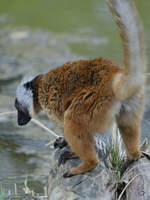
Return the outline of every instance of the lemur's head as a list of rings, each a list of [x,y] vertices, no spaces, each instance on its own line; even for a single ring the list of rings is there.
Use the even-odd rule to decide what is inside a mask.
[[[18,112],[18,125],[23,126],[21,125],[26,125],[31,119],[33,115],[34,111],[33,104],[33,89],[32,85],[33,77],[32,78],[24,79],[18,87],[16,93],[15,106]]]

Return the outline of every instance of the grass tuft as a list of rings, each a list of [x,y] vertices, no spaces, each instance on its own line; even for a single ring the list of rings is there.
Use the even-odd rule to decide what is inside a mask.
[[[125,150],[123,148],[123,144],[122,139],[120,135],[119,131],[116,125],[115,123],[112,129],[112,141],[110,142],[109,153],[109,160],[111,164],[113,169],[116,171],[120,171],[124,160],[125,154]]]
[[[117,170],[115,171],[120,171],[123,163],[123,158],[121,158],[120,153],[118,146],[114,145],[112,145],[109,150],[110,154],[109,159],[113,169]]]

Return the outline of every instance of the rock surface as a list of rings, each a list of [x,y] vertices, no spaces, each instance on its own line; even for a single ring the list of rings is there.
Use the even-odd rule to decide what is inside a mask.
[[[122,183],[124,182],[127,187],[126,188],[126,200],[150,200],[150,158],[145,157],[143,158],[142,158],[137,161],[136,161],[130,165],[124,174],[122,178]]]
[[[95,169],[90,172],[81,175],[77,175],[70,178],[63,178],[63,175],[68,169],[77,165],[81,162],[80,159],[78,159],[68,160],[65,164],[58,167],[58,163],[57,163],[60,155],[66,150],[68,150],[68,147],[66,147],[62,150],[56,150],[54,153],[53,159],[51,163],[53,163],[53,165],[49,175],[48,192],[49,195],[48,200],[81,200],[85,199],[90,200],[108,200],[112,199],[112,194],[109,192],[110,188],[112,182],[113,184],[113,175],[108,169],[106,166],[108,164],[107,161],[108,152],[107,151],[103,145],[101,141],[96,143],[97,151],[98,156],[101,158],[100,161],[98,165]]]
[[[146,156],[138,160],[131,163],[127,167],[125,171],[125,167],[122,176],[118,175],[118,179],[116,179],[114,170],[111,170],[111,166],[109,162],[109,154],[105,144],[98,138],[96,138],[96,150],[100,161],[96,168],[93,170],[84,174],[74,176],[70,178],[63,178],[63,174],[69,169],[77,165],[81,162],[80,159],[76,159],[68,160],[65,164],[58,167],[58,160],[60,156],[64,151],[68,151],[69,147],[66,147],[60,150],[55,150],[51,159],[51,169],[49,174],[48,189],[48,200],[149,200],[150,198],[150,156]]]

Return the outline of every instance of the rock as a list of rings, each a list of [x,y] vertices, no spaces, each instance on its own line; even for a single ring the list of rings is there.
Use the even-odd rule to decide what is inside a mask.
[[[107,160],[108,152],[103,142],[97,139],[96,141],[96,145],[97,153],[100,158],[100,161],[98,165],[95,169],[91,171],[81,175],[77,175],[70,178],[63,178],[63,175],[68,169],[77,165],[81,162],[80,159],[76,159],[68,160],[65,164],[58,167],[58,162],[59,156],[70,147],[66,147],[62,150],[57,150],[55,151],[53,156],[52,157],[52,168],[50,171],[48,185],[48,200],[84,200],[82,199],[91,200],[108,200],[112,199],[112,194],[110,191],[110,187],[112,184],[114,180],[113,175],[108,169],[105,165],[108,165]]]
[[[122,181],[122,183],[126,189],[124,193],[126,197],[124,198],[127,200],[149,200],[150,198],[150,156],[148,155],[136,161],[129,165],[127,169],[124,173],[121,179]]]
[[[71,150],[67,145],[65,148],[54,151],[51,157],[51,169],[49,174],[48,185],[48,200],[149,200],[150,198],[150,155],[144,152],[144,156],[136,161],[129,162],[125,162],[120,173],[115,171],[111,166],[109,152],[104,142],[103,142],[97,137],[95,138],[96,144],[96,151],[100,161],[96,168],[91,171],[84,174],[77,175],[69,178],[63,178],[63,174],[69,169],[76,166],[81,162],[80,159],[76,159],[68,160],[65,164],[58,167],[58,161],[61,154],[65,151]],[[146,146],[146,142],[141,146],[145,150]],[[121,174],[121,176],[118,175]]]

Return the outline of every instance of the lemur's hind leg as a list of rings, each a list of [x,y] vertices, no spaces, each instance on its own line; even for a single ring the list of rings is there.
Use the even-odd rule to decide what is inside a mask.
[[[134,160],[140,157],[141,157],[140,146],[139,147],[140,139],[141,125],[141,121],[143,114],[143,110],[144,104],[143,99],[140,98],[135,100],[139,103],[136,106],[129,105],[130,107],[130,111],[126,110],[127,109],[122,109],[119,116],[117,118],[117,123],[125,145],[127,153],[127,159],[130,160]],[[134,103],[132,104],[134,105]],[[131,108],[133,107],[133,109]]]
[[[142,156],[142,152],[141,154],[139,145],[140,137],[140,121],[134,122],[136,121],[131,120],[130,123],[127,119],[128,123],[128,125],[123,123],[124,124],[118,123],[118,125],[120,133],[122,136],[126,149],[127,156],[127,160],[123,163],[121,170],[121,174],[123,174],[125,170],[129,167],[132,162],[138,159]]]
[[[76,121],[67,116],[66,118],[65,116],[64,132],[65,138],[72,150],[76,155],[80,157],[83,162],[83,163],[74,168],[70,169],[67,173],[64,174],[64,177],[70,177],[74,175],[80,174],[91,170],[94,168],[95,168],[98,163],[98,159],[96,155],[96,151],[95,151],[93,135],[89,133],[88,132],[82,122],[78,123],[76,123]]]
[[[130,160],[135,160],[140,157],[141,157],[140,146],[139,148],[140,134],[140,126],[139,124],[133,125],[130,124],[130,126],[126,126],[119,124],[119,127],[120,133],[122,136],[126,149],[127,155],[127,159]]]

